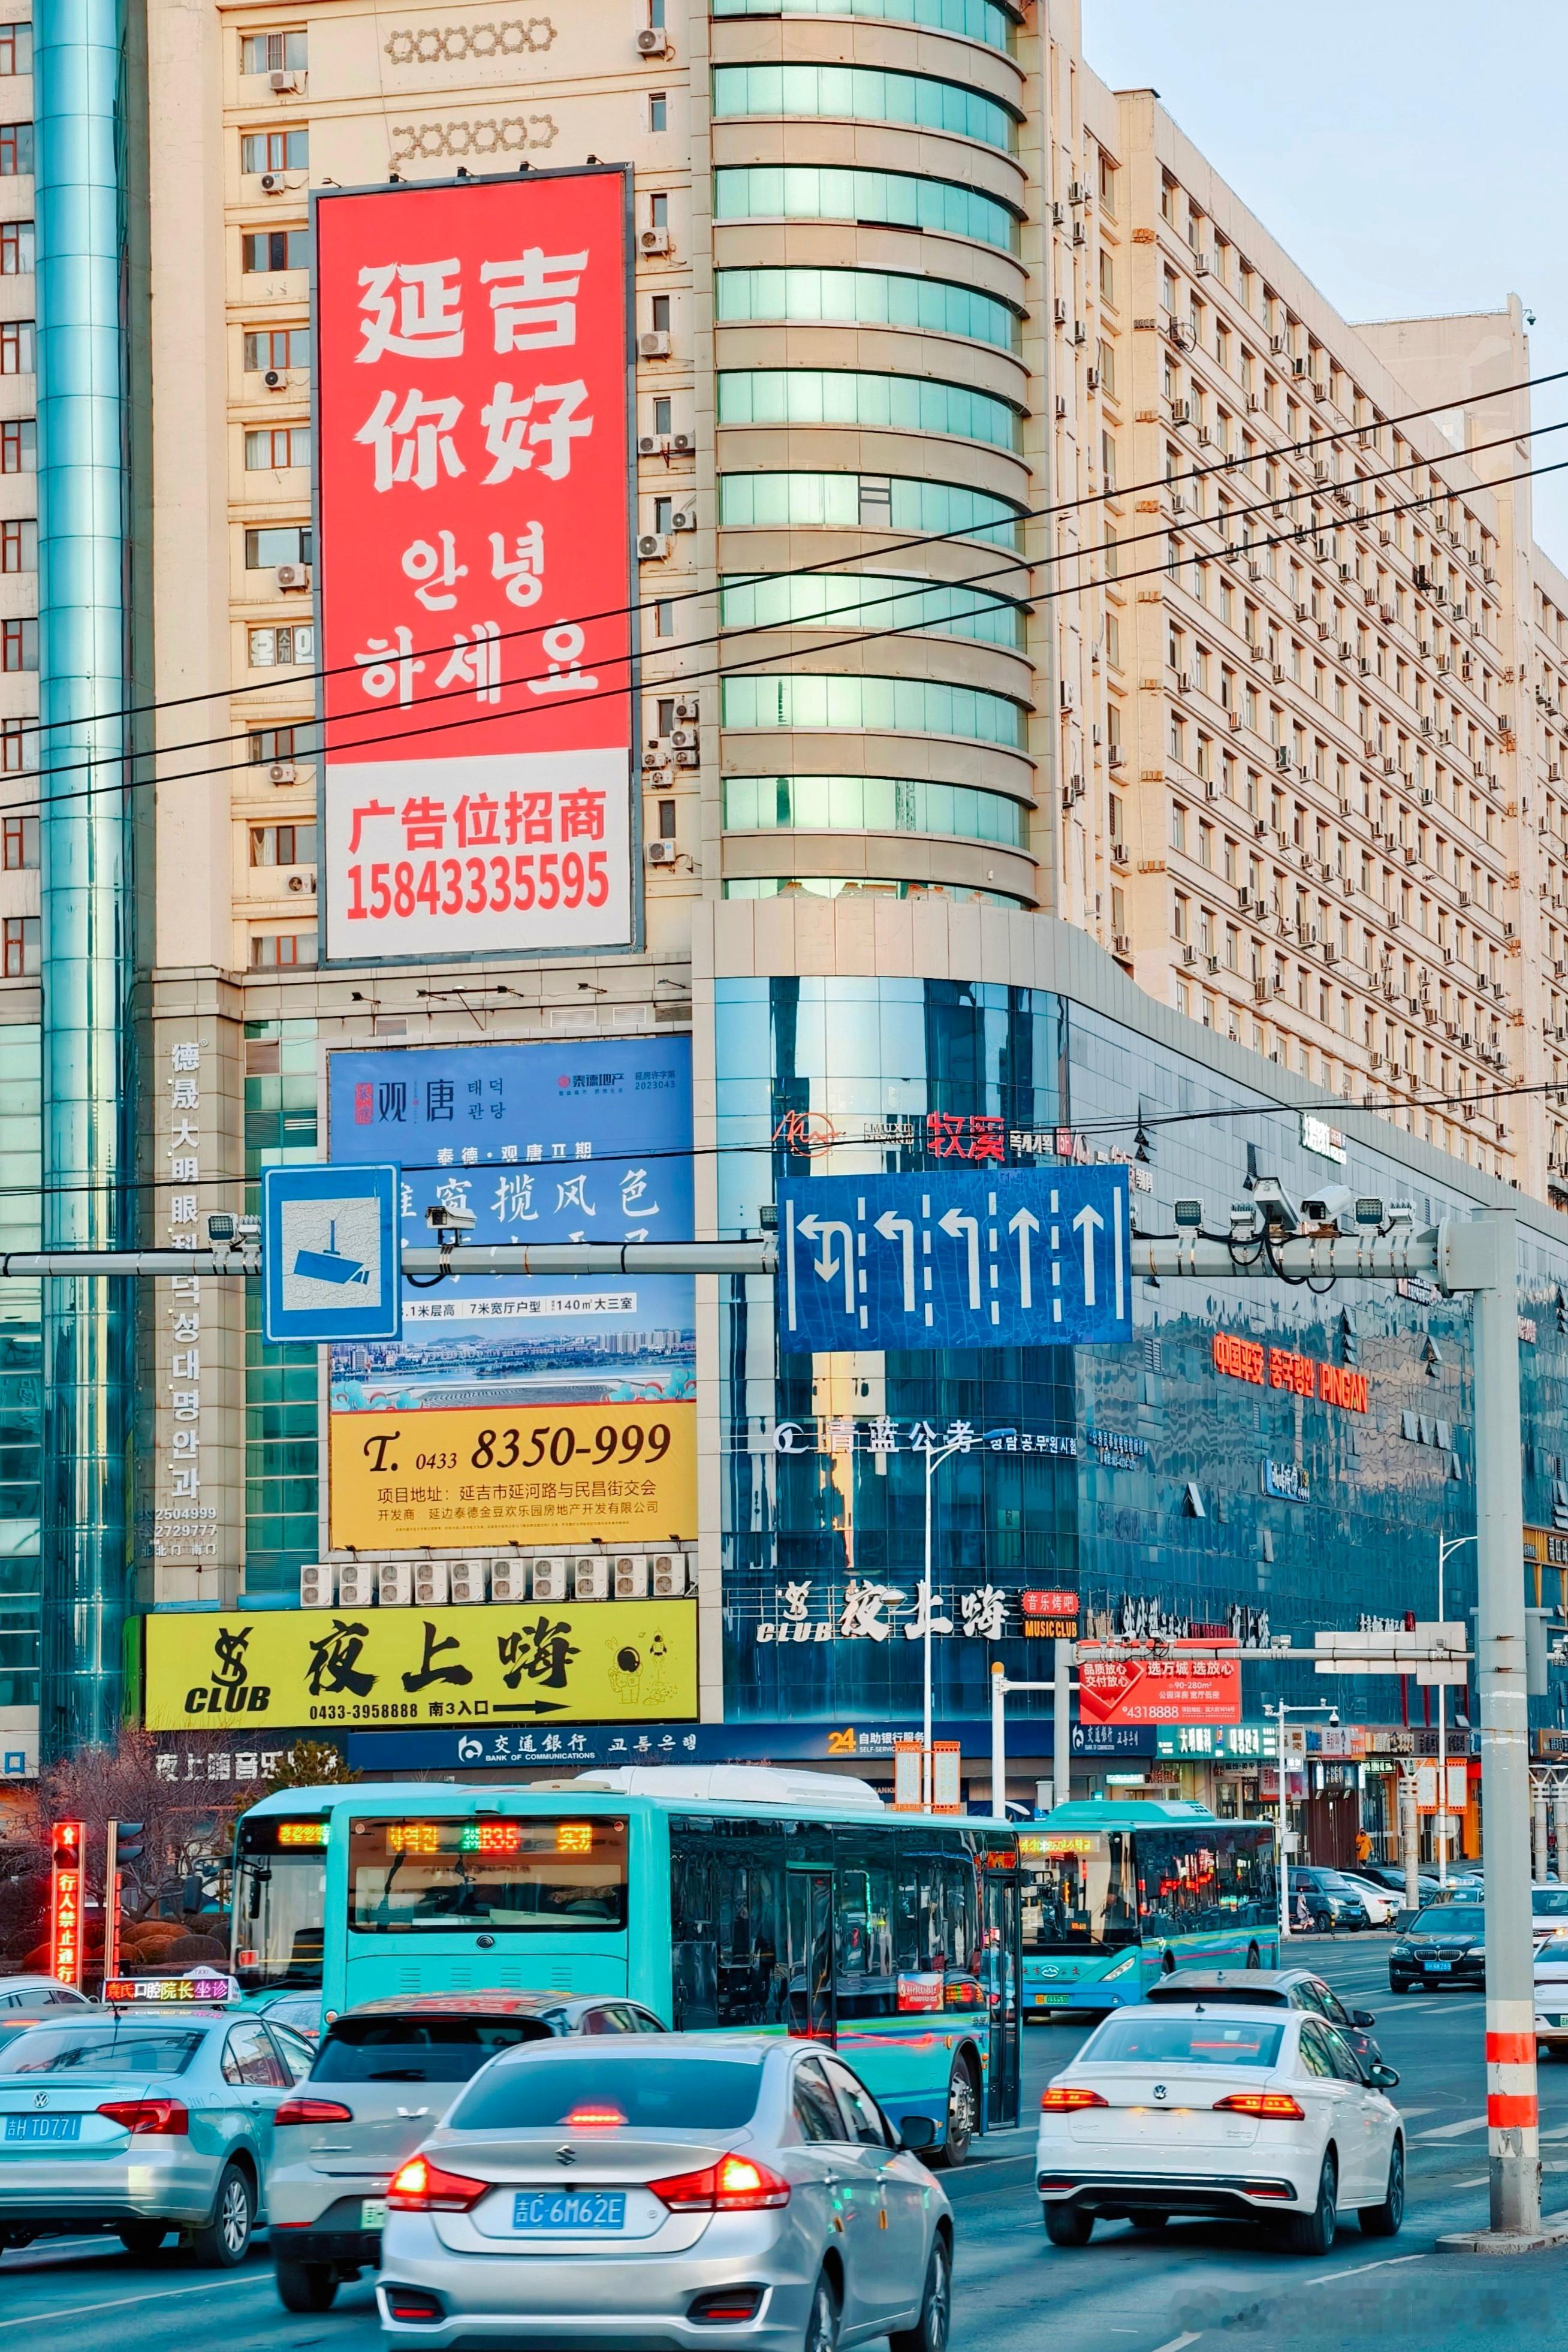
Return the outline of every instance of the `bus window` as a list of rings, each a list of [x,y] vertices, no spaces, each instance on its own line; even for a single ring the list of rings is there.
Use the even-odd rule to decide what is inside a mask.
[[[319,1989],[322,1981],[326,1821],[247,1817],[237,1826],[232,1916],[232,1968],[243,1992]]]
[[[418,1934],[484,1929],[504,1933],[621,1931],[626,1925],[626,1825],[623,1819],[563,1820],[534,1816],[499,1819],[476,1816],[468,1819],[362,1819],[352,1822],[350,1840],[350,1925],[360,1934]]]
[[[672,2021],[676,2032],[705,2030],[718,2025],[718,1948],[713,1857],[696,1836],[672,1824],[670,1838],[672,1960]]]
[[[938,1841],[931,1832],[907,1831],[900,1836],[900,1908],[915,1927],[914,1969],[943,1978],[944,2006],[971,2006],[980,2001],[984,1938],[973,1858],[964,1837]]]
[[[838,1835],[837,1859],[836,1937],[837,2003],[839,2021],[858,2016],[885,2014],[896,2010],[894,1923],[896,1906],[895,1853],[887,1833],[860,1839],[851,1830]],[[911,1932],[905,1967],[916,1967],[915,1941]]]
[[[1019,1859],[1022,1873],[1022,1937],[1025,1953],[1038,1955],[1114,1949],[1138,1941],[1139,1930],[1130,1834],[1117,1831],[1070,1832],[1026,1830],[1019,1834]]]

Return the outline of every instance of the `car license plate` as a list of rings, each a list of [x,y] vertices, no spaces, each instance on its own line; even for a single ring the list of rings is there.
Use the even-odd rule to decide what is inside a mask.
[[[1453,1963],[1447,1961],[1429,1960],[1423,1963],[1425,1971],[1430,1973],[1446,1973],[1451,1971]]]
[[[568,2233],[620,2231],[625,2227],[626,2200],[625,2193],[574,2190],[521,2192],[514,2196],[512,2226],[515,2231]]]
[[[361,2228],[366,2230],[384,2228],[386,2220],[387,2207],[384,2200],[366,2199],[361,2201]]]
[[[7,2143],[28,2142],[58,2142],[78,2140],[80,2135],[81,2118],[79,2115],[31,2115],[7,2116],[5,2122],[5,2139]]]

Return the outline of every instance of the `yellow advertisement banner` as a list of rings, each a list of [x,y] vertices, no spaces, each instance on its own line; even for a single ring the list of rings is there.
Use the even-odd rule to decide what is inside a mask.
[[[549,1727],[584,1721],[673,1721],[697,1714],[696,1603],[689,1600],[445,1608],[158,1613],[145,1619],[145,1720],[148,1729],[415,1726],[476,1722]]]
[[[581,1549],[598,1538],[606,1548],[658,1546],[697,1535],[695,1402],[653,1402],[333,1413],[330,1418],[331,1546],[375,1556],[421,1549],[505,1551],[511,1545]]]

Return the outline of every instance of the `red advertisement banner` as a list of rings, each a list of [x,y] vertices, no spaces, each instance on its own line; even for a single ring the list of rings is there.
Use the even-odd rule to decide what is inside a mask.
[[[1083,1643],[1079,1649],[1079,1720],[1086,1724],[1130,1725],[1227,1725],[1241,1721],[1241,1668],[1239,1657],[1213,1656],[1214,1643],[1193,1645],[1210,1654],[1194,1656],[1181,1643],[1135,1656],[1108,1657],[1100,1654],[1099,1645]]]
[[[605,168],[438,186],[323,194],[315,202],[317,587],[322,684],[321,894],[328,957],[358,960],[629,945],[633,936],[631,618],[627,173]]]

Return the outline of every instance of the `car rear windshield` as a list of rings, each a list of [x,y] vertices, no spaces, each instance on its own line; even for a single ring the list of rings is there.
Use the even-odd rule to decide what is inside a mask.
[[[1432,1935],[1480,1937],[1484,1932],[1484,1910],[1454,1905],[1442,1905],[1422,1910],[1414,1921],[1410,1932],[1416,1935]]]
[[[629,2062],[625,2052],[612,2055],[508,2063],[488,2074],[462,2098],[449,2118],[449,2127],[463,2130],[617,2127],[728,2131],[747,2124],[754,2114],[762,2080],[762,2062],[714,2058],[651,2056]]]
[[[435,2018],[381,2016],[344,2019],[334,2023],[318,2049],[310,2074],[312,2081],[343,2083],[465,2082],[497,2053],[531,2040],[551,2038],[548,2027],[535,2019]]]
[[[1146,1997],[1151,2001],[1163,2004],[1191,2003],[1207,2000],[1237,2005],[1284,2008],[1290,2006],[1289,1994],[1281,1989],[1268,1987],[1249,1987],[1183,1986],[1179,1981],[1152,1988]]]
[[[1272,2067],[1277,2062],[1285,2028],[1283,2022],[1198,2016],[1191,2019],[1163,2013],[1154,2017],[1123,2011],[1106,2021],[1081,2052],[1082,2062],[1160,2065],[1174,2064]]]
[[[1538,1888],[1532,1891],[1532,1912],[1536,1917],[1568,1917],[1568,1887],[1555,1888]]]
[[[36,2030],[17,2038],[0,2052],[0,2074],[71,2072],[135,2075],[184,2074],[205,2038],[200,2031],[115,2032],[113,2028],[76,2028]]]

